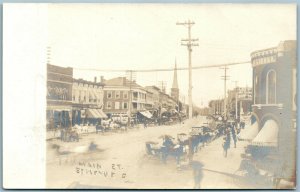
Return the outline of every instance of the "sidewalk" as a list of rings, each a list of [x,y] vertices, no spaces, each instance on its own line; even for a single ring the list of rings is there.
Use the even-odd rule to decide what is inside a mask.
[[[203,148],[199,152],[194,155],[194,161],[199,161],[204,165],[203,170],[203,178],[201,182],[201,188],[210,189],[228,188],[232,189],[242,187],[236,184],[234,180],[234,173],[239,167],[242,159],[240,154],[244,153],[244,148],[248,143],[244,141],[238,141],[236,148],[234,148],[232,139],[231,142],[231,147],[228,151],[227,157],[224,158],[222,145],[223,141],[223,137],[220,137]]]

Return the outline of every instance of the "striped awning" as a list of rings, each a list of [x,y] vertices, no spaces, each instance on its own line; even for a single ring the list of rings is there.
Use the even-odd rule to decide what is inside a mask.
[[[142,115],[148,118],[151,118],[152,116],[152,114],[148,111],[144,111],[140,112]]]
[[[97,112],[97,111],[94,110],[96,109],[87,109],[87,113],[86,113],[88,118],[100,118]]]
[[[107,115],[100,109],[87,109],[87,112],[88,118],[97,118],[102,119],[107,118]]]
[[[278,144],[278,137],[279,127],[275,120],[267,120],[264,124],[263,128],[261,130],[257,135],[252,141],[252,145],[263,146],[269,146],[276,147]]]
[[[238,139],[243,140],[250,141],[254,139],[257,135],[259,131],[259,129],[258,122],[256,121],[251,125],[244,128],[246,129],[242,129],[240,134],[238,135]]]
[[[97,109],[97,110],[99,113],[102,119],[103,118],[108,118],[106,114],[101,110],[103,109]]]

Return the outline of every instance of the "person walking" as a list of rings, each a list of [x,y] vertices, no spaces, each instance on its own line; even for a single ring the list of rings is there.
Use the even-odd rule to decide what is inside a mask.
[[[191,165],[193,169],[194,185],[194,189],[200,189],[201,187],[200,188],[201,181],[203,177],[203,169],[202,171],[203,164],[197,161],[193,161],[192,160]]]
[[[222,144],[224,152],[224,156],[227,157],[227,153],[229,148],[230,148],[230,133],[228,129],[226,130],[226,134],[224,138],[223,139],[223,146]]]
[[[234,142],[234,148],[236,148],[236,144],[237,140],[235,128],[233,125],[231,128],[232,137]]]

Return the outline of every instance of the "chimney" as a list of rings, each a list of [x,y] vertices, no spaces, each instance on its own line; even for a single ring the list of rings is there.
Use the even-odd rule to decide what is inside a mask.
[[[102,76],[100,76],[100,82],[103,83],[104,83],[104,77]]]
[[[97,83],[97,77],[94,77],[94,83]]]

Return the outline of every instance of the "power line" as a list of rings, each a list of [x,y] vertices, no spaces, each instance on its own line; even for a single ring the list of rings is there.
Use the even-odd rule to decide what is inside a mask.
[[[103,69],[91,68],[87,68],[73,67],[73,69],[79,70],[92,71],[109,72],[130,72],[128,71],[137,72],[153,72],[174,71],[174,68],[170,68],[154,69],[135,69],[137,70],[130,69],[132,70],[124,69],[119,70],[117,69]],[[237,65],[248,64],[252,62],[250,61],[244,61],[242,62],[238,62],[222,64],[207,65],[197,66],[192,67],[193,70],[209,68],[218,68],[220,67]],[[187,70],[190,68],[186,67],[180,67],[182,68],[177,68],[177,70]]]

